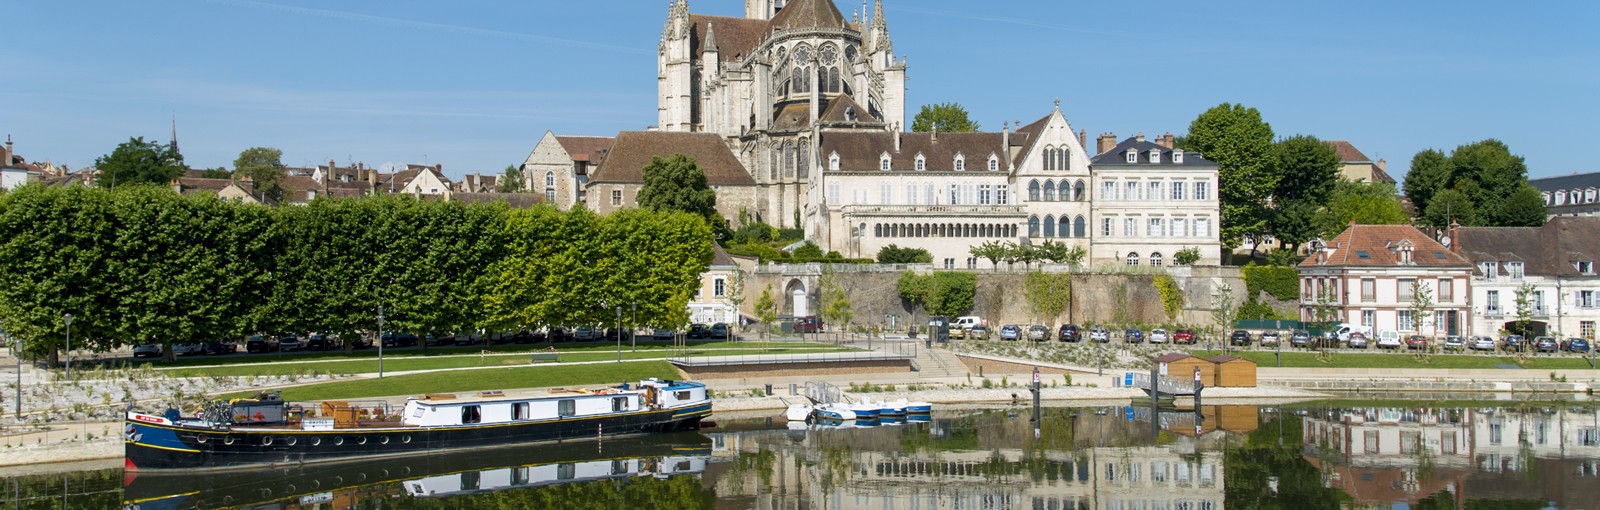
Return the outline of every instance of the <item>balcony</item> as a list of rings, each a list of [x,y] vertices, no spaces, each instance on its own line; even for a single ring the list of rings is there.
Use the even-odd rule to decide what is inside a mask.
[[[979,217],[1025,219],[1025,206],[1019,205],[851,205],[840,207],[841,213],[846,216],[890,217],[899,216]]]

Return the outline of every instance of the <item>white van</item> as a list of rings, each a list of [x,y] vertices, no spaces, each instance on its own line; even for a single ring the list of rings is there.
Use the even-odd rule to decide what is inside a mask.
[[[1341,341],[1347,341],[1351,332],[1359,332],[1371,339],[1372,335],[1372,328],[1366,326],[1351,324],[1342,324],[1334,331],[1334,335]]]
[[[964,316],[962,317],[958,317],[951,325],[952,329],[958,328],[962,330],[967,330],[976,325],[984,324],[984,322],[979,316]]]

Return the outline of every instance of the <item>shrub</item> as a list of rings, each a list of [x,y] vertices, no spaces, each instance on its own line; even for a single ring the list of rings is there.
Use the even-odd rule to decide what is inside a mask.
[[[1198,247],[1191,247],[1178,251],[1173,258],[1176,264],[1185,266],[1194,264],[1196,262],[1200,259],[1200,253]]]
[[[1247,288],[1246,298],[1254,300],[1263,290],[1277,299],[1286,301],[1299,299],[1299,274],[1297,269],[1293,267],[1277,266],[1258,266],[1252,263],[1241,269]]]
[[[804,237],[804,231],[799,228],[785,228],[777,230],[777,241],[784,243],[790,243],[802,240]]]
[[[901,248],[894,244],[890,244],[879,251],[877,257],[879,263],[890,264],[932,263],[932,255],[928,250],[919,248]]]
[[[818,246],[808,240],[805,244],[794,250],[793,257],[799,261],[815,261],[823,258],[823,253]]]

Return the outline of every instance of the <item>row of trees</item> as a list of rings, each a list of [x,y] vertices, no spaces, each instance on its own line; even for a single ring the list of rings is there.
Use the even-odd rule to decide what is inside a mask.
[[[1448,155],[1441,151],[1432,149],[1421,151],[1414,156],[1405,180],[1405,191],[1426,224],[1444,229],[1453,221],[1468,226],[1542,226],[1547,218],[1541,192],[1529,184],[1524,158],[1512,154],[1503,142],[1491,139],[1458,147]]]
[[[422,334],[612,323],[620,306],[629,325],[675,327],[687,321],[687,304],[710,257],[710,230],[700,216],[629,209],[602,218],[580,208],[568,213],[545,207],[514,211],[501,204],[469,204],[387,196],[315,201],[304,207],[270,208],[240,204],[205,195],[179,195],[159,186],[101,188],[26,186],[0,196],[0,325],[33,354],[53,356],[65,343],[64,314],[72,313],[72,346],[102,351],[133,343],[168,344],[239,338],[257,332],[315,332],[354,336],[376,328],[376,307],[384,306],[385,328]]]

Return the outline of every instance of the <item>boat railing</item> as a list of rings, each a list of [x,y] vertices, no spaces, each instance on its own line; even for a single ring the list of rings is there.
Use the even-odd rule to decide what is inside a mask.
[[[306,418],[332,419],[335,428],[354,428],[367,425],[390,424],[401,421],[400,409],[385,401],[324,401],[319,408],[304,409],[299,417]]]

